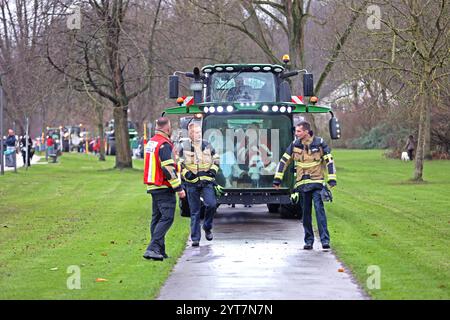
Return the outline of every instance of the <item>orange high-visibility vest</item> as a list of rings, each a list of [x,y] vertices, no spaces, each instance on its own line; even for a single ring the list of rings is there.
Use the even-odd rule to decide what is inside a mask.
[[[158,134],[152,137],[145,147],[145,156],[144,179],[144,184],[171,187],[162,170],[161,163],[159,156],[159,150],[162,145],[167,142],[171,146],[171,150],[173,147],[173,143],[169,139],[162,135]]]

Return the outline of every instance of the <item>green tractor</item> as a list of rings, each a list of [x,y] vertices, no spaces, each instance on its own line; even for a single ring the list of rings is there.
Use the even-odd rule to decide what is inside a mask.
[[[290,195],[295,173],[292,164],[287,168],[282,187],[278,190],[272,187],[274,174],[279,160],[288,146],[294,139],[294,122],[302,119],[302,113],[329,113],[331,117],[329,124],[331,139],[338,139],[340,135],[339,124],[330,107],[316,105],[317,101],[313,91],[313,76],[305,70],[287,71],[282,65],[260,64],[216,64],[204,66],[201,70],[196,68],[191,72],[177,72],[169,78],[169,97],[177,99],[178,106],[166,109],[163,114],[168,115],[182,115],[180,122],[181,132],[178,136],[178,140],[187,139],[187,125],[194,120],[201,125],[204,139],[208,140],[219,154],[221,159],[220,170],[216,179],[218,184],[224,187],[223,194],[218,197],[218,204],[266,204],[270,213],[280,212],[283,218],[301,218],[301,207],[290,203]],[[293,96],[287,79],[303,72],[303,96]],[[188,97],[179,97],[179,77],[177,73],[193,79],[190,86],[194,96]]]
[[[105,125],[105,144],[106,142],[105,150],[107,155],[116,155],[116,149],[114,129],[114,120],[109,120]],[[130,145],[134,139],[138,137],[138,133],[136,127],[134,123],[128,120],[128,129]]]

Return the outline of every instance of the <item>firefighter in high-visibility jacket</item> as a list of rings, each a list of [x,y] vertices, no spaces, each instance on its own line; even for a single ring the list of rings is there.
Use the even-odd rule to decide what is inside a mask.
[[[150,227],[151,237],[150,243],[144,254],[145,259],[162,260],[168,257],[165,248],[165,236],[173,223],[176,204],[175,192],[177,192],[180,199],[185,197],[185,192],[181,187],[181,182],[178,176],[176,162],[172,152],[173,148],[173,143],[170,138],[172,130],[170,120],[165,117],[160,117],[156,123],[156,133],[145,146],[145,154],[144,183],[148,185],[147,192],[151,194],[152,198],[152,218]]]
[[[331,150],[323,139],[312,135],[311,127],[310,123],[303,121],[296,125],[295,130],[296,140],[290,144],[279,163],[274,178],[273,184],[275,188],[279,188],[283,178],[283,174],[291,161],[294,161],[294,167],[296,174],[296,179],[293,196],[300,196],[302,202],[303,218],[303,225],[305,233],[304,242],[305,240],[304,250],[310,250],[313,248],[314,236],[312,225],[312,203],[314,202],[319,233],[323,249],[330,249],[330,237],[327,225],[327,220],[323,202],[325,191],[329,192],[326,186],[326,182],[331,187],[336,186],[336,172],[333,158],[331,154]]]
[[[201,201],[200,197],[202,197],[205,208],[205,216],[203,224],[203,229],[205,233],[205,238],[210,242],[213,238],[212,230],[214,215],[216,211],[215,177],[219,169],[219,155],[215,151],[209,142],[202,139],[202,134],[201,127],[195,123],[190,123],[188,130],[190,139],[180,145],[179,156],[179,160],[181,175],[187,194],[191,217],[191,234],[192,246],[198,246],[201,238],[200,219],[201,205]]]

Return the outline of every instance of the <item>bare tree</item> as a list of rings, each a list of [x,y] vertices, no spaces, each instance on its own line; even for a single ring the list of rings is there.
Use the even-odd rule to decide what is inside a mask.
[[[133,10],[138,10],[140,2],[119,0],[103,1],[88,0],[81,3],[82,21],[82,26],[80,31],[68,30],[61,31],[61,21],[53,25],[53,32],[48,38],[47,58],[51,65],[73,82],[76,90],[91,92],[106,99],[111,102],[114,112],[116,151],[116,163],[115,167],[119,169],[132,167],[132,162],[128,131],[128,108],[130,101],[146,91],[151,83],[152,63],[153,31],[152,26],[145,30],[134,29],[134,22],[129,16]],[[157,0],[153,27],[157,20],[162,1]],[[61,12],[67,11],[67,7],[55,2]],[[66,44],[72,43],[71,51],[68,56]],[[64,47],[61,46],[61,38]]]
[[[401,85],[400,89],[409,93],[413,101],[408,111],[414,111],[418,119],[418,137],[415,163],[414,180],[423,181],[423,170],[425,154],[430,151],[431,113],[431,101],[439,101],[442,97],[439,93],[448,84],[450,55],[448,51],[450,44],[450,33],[449,4],[444,0],[430,0],[425,3],[418,0],[405,1],[399,0],[395,1],[379,1],[383,14],[380,18],[383,28],[362,34],[371,42],[371,46],[346,55],[349,62],[358,64],[358,68],[366,72],[377,73],[381,71],[394,76]]]

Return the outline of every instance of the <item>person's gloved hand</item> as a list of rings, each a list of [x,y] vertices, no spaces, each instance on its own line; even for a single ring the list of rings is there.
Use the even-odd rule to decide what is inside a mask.
[[[292,193],[290,197],[292,204],[296,204],[298,203],[300,198],[300,194],[297,192],[293,192],[295,193]]]
[[[329,180],[328,183],[331,188],[335,187],[337,183],[336,180]]]
[[[320,193],[322,201],[327,202],[332,202],[333,199],[331,191],[325,186],[324,186]]]
[[[224,192],[224,188],[221,186],[219,185],[217,185],[214,187],[216,196],[221,196]]]

